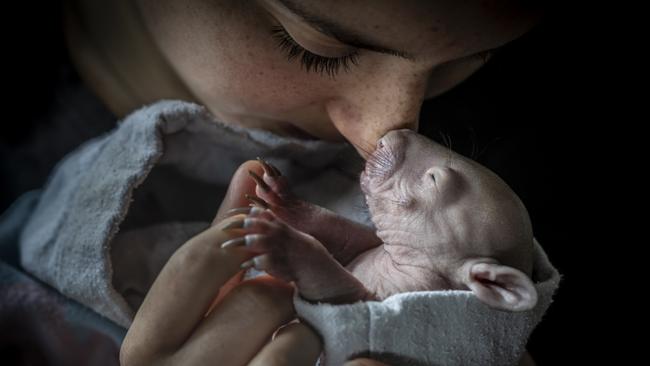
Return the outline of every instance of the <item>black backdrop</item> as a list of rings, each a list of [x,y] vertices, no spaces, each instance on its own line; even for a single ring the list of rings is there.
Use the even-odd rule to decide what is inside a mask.
[[[551,260],[564,276],[560,289],[549,311],[530,339],[528,348],[539,365],[564,364],[597,354],[589,340],[604,331],[587,318],[591,279],[584,269],[588,265],[585,253],[601,243],[585,233],[597,231],[585,224],[593,183],[585,172],[589,169],[587,131],[597,128],[592,121],[600,119],[598,103],[586,97],[595,94],[592,76],[598,71],[586,61],[594,54],[586,46],[586,32],[575,12],[558,8],[539,26],[525,36],[511,43],[493,57],[485,67],[456,88],[424,104],[421,115],[421,132],[440,142],[450,143],[453,149],[467,156],[472,156],[502,177],[520,197],[530,212],[536,237],[546,250]],[[56,96],[57,73],[66,55],[60,28],[60,7],[57,1],[39,3],[37,12],[32,4],[8,4],[3,17],[17,17],[2,24],[5,54],[3,62],[4,74],[3,122],[0,143],[0,170],[0,209],[4,210],[21,192],[42,186],[47,173],[65,152],[43,157],[44,161],[16,161],[20,148],[33,142],[35,131],[47,125],[51,102]],[[30,176],[18,184],[11,178],[18,175]],[[39,172],[29,174],[37,165]],[[68,150],[77,147],[72,143]]]

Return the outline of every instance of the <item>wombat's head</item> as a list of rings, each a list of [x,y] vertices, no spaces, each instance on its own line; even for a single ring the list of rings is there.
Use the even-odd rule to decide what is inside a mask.
[[[536,304],[537,296],[531,279],[533,243],[532,226],[525,206],[503,180],[490,170],[467,158],[410,130],[390,131],[378,141],[376,150],[369,158],[361,178],[361,184],[379,236],[384,242],[385,249],[394,264],[408,276],[415,277],[415,271],[426,271],[433,288],[446,289],[469,289],[488,305],[505,310],[517,311],[530,309]]]

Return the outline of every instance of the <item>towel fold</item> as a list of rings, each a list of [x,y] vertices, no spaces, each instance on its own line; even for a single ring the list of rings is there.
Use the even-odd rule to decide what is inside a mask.
[[[20,260],[24,269],[64,294],[124,327],[128,327],[152,283],[168,258],[180,245],[209,226],[226,191],[232,175],[242,162],[261,156],[276,165],[288,178],[296,195],[373,228],[357,179],[364,163],[350,144],[297,139],[279,136],[269,132],[225,124],[215,120],[203,106],[179,101],[161,101],[136,111],[120,122],[115,129],[88,141],[64,158],[54,169],[33,212],[20,234]],[[366,353],[407,360],[413,364],[512,364],[521,355],[528,337],[550,303],[559,277],[536,242],[536,278],[541,301],[533,311],[513,314],[490,311],[470,293],[461,291],[405,293],[395,295],[383,301],[344,305],[310,304],[293,295],[298,315],[317,329],[324,338],[325,365],[337,365],[349,356]],[[260,274],[249,270],[246,279]]]

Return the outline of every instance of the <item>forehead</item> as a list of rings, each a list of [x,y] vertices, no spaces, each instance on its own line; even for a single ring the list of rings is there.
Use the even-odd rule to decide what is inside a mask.
[[[436,64],[500,46],[520,36],[532,27],[537,21],[540,12],[522,7],[518,0],[322,0],[292,0],[308,12],[336,21],[346,28],[362,34],[390,48],[403,50],[416,56],[419,61]]]

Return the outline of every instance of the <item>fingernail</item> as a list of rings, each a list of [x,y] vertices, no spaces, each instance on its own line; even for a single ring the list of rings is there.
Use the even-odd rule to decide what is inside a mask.
[[[251,247],[256,241],[258,241],[262,234],[248,234],[244,236],[245,240],[244,239],[246,248],[247,247]]]
[[[241,245],[246,243],[247,245],[247,239],[244,237],[239,237],[237,238],[232,239],[225,241],[226,242],[222,243],[221,248],[225,248],[233,246]]]
[[[266,192],[270,191],[270,187],[265,183],[261,177],[260,177],[254,172],[250,170],[248,170],[249,175],[255,180],[256,184],[257,184]]]
[[[236,220],[223,227],[224,231],[225,229],[242,228],[244,225],[244,221],[246,220]]]
[[[261,163],[262,167],[266,174],[272,177],[274,176],[274,172],[273,170],[265,160],[259,157],[257,157],[257,160]]]
[[[251,211],[251,207],[239,207],[237,208],[233,208],[226,211],[224,218],[232,216],[239,214],[249,214]]]
[[[241,269],[246,269],[250,268],[254,266],[254,259],[252,259],[242,263],[240,266]]]
[[[254,217],[258,215],[263,212],[264,212],[264,209],[261,208],[256,206],[252,206],[248,208],[250,208],[250,211],[247,216]]]
[[[245,198],[246,198],[254,203],[256,203],[261,206],[265,208],[268,208],[268,204],[263,200],[256,196],[253,196],[249,194],[245,194]]]

